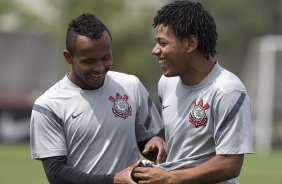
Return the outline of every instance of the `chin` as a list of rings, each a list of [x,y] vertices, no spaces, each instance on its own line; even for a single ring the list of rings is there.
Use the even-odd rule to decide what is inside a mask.
[[[166,77],[175,77],[176,75],[171,74],[173,73],[166,72],[162,74]]]
[[[91,84],[91,88],[94,90],[101,88],[103,85],[103,83],[100,84],[92,85]]]

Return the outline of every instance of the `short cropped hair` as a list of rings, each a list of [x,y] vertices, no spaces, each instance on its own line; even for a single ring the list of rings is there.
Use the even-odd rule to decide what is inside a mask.
[[[213,57],[216,53],[215,47],[217,38],[216,25],[213,18],[209,13],[209,12],[204,9],[200,3],[196,3],[191,1],[183,0],[181,1],[175,1],[164,6],[159,10],[154,18],[153,22],[153,26],[155,29],[158,25],[162,24],[169,27],[177,37],[177,38],[181,40],[188,37],[192,35],[196,36],[198,40],[198,46],[197,48],[201,54],[207,58],[211,56]]]
[[[84,13],[79,16],[70,22],[68,26],[66,37],[66,49],[72,54],[76,53],[75,52],[76,38],[77,40],[78,35],[82,35],[92,39],[99,39],[102,35],[104,31],[106,31],[112,39],[111,34],[107,27],[98,19],[92,14],[88,13]]]

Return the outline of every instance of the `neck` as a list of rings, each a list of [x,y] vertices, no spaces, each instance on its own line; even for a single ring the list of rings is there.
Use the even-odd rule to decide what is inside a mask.
[[[211,58],[207,60],[207,59],[196,60],[194,64],[190,70],[191,71],[186,72],[184,75],[180,76],[182,83],[188,86],[193,86],[198,84],[210,73],[213,68],[215,64],[215,63]]]

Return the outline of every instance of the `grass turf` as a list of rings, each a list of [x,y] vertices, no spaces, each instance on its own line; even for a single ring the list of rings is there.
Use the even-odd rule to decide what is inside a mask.
[[[3,184],[49,184],[46,178],[40,161],[31,160],[29,144],[27,143],[7,144],[9,143],[0,143],[0,183]],[[240,184],[281,184],[282,178],[282,173],[281,175],[282,167],[282,150],[277,150],[266,156],[260,156],[256,154],[250,155],[246,155],[244,165],[240,177]]]
[[[15,144],[1,143],[0,146],[0,183],[3,184],[48,184],[48,182],[43,169],[42,165],[40,161],[36,161],[31,159],[29,143],[19,143]]]

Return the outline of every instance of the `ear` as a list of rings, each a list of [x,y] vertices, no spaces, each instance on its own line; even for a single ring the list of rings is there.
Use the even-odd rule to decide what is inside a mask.
[[[195,50],[197,49],[198,45],[198,40],[196,36],[194,35],[190,35],[188,38],[188,45],[187,52],[190,53]]]
[[[68,50],[64,50],[63,53],[64,56],[66,61],[67,61],[68,64],[72,64],[72,55]]]

